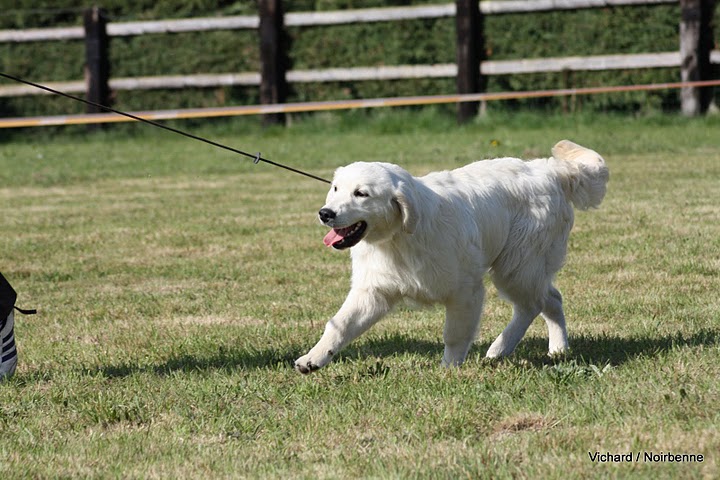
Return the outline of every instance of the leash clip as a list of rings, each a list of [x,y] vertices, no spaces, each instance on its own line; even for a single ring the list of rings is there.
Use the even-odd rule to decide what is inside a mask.
[[[253,164],[258,164],[260,162],[261,158],[261,153],[259,152],[258,151],[253,161],[255,163]]]

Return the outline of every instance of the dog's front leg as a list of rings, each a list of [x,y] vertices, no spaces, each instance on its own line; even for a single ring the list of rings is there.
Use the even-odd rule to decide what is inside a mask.
[[[318,343],[305,355],[296,360],[295,367],[299,372],[306,374],[319,369],[328,364],[339,351],[369,328],[392,308],[394,301],[385,296],[373,291],[362,289],[352,289],[343,305],[334,317],[329,320],[325,327],[324,333]]]

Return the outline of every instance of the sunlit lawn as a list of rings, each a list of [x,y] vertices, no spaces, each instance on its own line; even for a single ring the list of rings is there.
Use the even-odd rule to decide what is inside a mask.
[[[545,323],[537,320],[511,360],[486,363],[483,353],[508,321],[511,309],[490,290],[479,340],[462,369],[441,369],[443,311],[402,307],[345,350],[338,360],[310,377],[297,374],[290,365],[319,339],[325,321],[340,306],[349,285],[349,256],[326,248],[314,214],[323,203],[327,185],[148,127],[88,134],[77,131],[34,138],[31,131],[0,144],[0,270],[18,290],[20,305],[39,308],[38,316],[16,318],[20,360],[16,377],[0,386],[0,477],[252,478],[589,478],[718,478],[720,437],[720,119],[506,116],[486,118],[461,128],[439,115],[406,113],[306,119],[285,130],[263,131],[244,122],[195,128],[214,139],[329,178],[336,166],[359,160],[395,161],[417,175],[497,155],[545,156],[556,141],[566,137],[603,153],[612,171],[608,194],[600,210],[578,213],[566,265],[557,282],[565,298],[572,351],[566,358],[547,360]],[[645,462],[644,452],[703,455],[703,462]],[[641,454],[634,462],[592,462],[593,453]]]

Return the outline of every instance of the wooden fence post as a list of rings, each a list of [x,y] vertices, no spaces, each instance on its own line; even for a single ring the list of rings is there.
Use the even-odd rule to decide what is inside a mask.
[[[681,10],[680,37],[681,81],[697,81],[710,79],[711,75],[710,52],[712,48],[712,33],[710,23],[710,18],[712,11],[712,0],[680,0]],[[687,116],[695,116],[703,113],[708,107],[711,95],[711,88],[686,87],[681,89],[681,109],[683,114]]]
[[[481,91],[482,83],[480,76],[480,64],[484,49],[481,14],[479,8],[479,0],[456,0],[456,52],[457,76],[456,81],[457,93],[461,94],[468,93],[477,93]],[[478,111],[478,102],[464,102],[458,104],[457,115],[458,122],[465,122],[477,115]]]
[[[284,14],[282,0],[259,0],[259,10],[260,22],[259,26],[261,70],[260,99],[261,104],[285,103],[287,96],[286,67],[286,54],[284,50]],[[285,120],[284,114],[263,114],[263,125],[284,124]]]
[[[84,10],[84,20],[86,60],[85,65],[86,95],[87,100],[104,105],[109,106],[110,100],[109,77],[110,64],[108,54],[109,44],[106,26],[107,20],[103,11],[98,6]],[[87,113],[101,113],[103,109],[89,105],[85,108]]]

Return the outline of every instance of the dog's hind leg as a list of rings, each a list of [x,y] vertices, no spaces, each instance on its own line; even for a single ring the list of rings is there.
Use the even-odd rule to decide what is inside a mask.
[[[488,350],[486,356],[492,358],[507,356],[511,354],[525,334],[529,326],[541,311],[539,304],[513,303],[513,316],[511,321],[491,345]]]
[[[443,337],[445,346],[442,364],[447,367],[457,366],[463,363],[475,338],[480,321],[484,299],[484,288],[481,283],[479,288],[469,292],[465,295],[459,295],[446,304],[446,318]]]
[[[525,334],[528,328],[533,321],[541,312],[544,303],[543,298],[547,289],[543,284],[548,285],[541,268],[532,268],[534,264],[528,261],[526,265],[529,273],[523,276],[516,276],[501,275],[499,271],[494,272],[492,279],[501,296],[511,302],[513,306],[513,316],[510,322],[488,349],[486,356],[492,358],[506,356],[511,354]]]
[[[549,356],[567,351],[569,347],[565,318],[562,303],[562,297],[559,291],[555,287],[551,286],[545,299],[545,304],[541,312],[548,328],[549,340]]]
[[[567,348],[567,336],[560,292],[552,286],[552,275],[561,265],[564,254],[564,244],[557,243],[561,249],[542,256],[537,256],[523,259],[520,269],[508,272],[495,268],[492,279],[500,294],[513,304],[513,316],[510,322],[488,349],[487,356],[492,358],[510,355],[514,350],[535,318],[542,313],[548,326],[551,352],[561,351]]]

